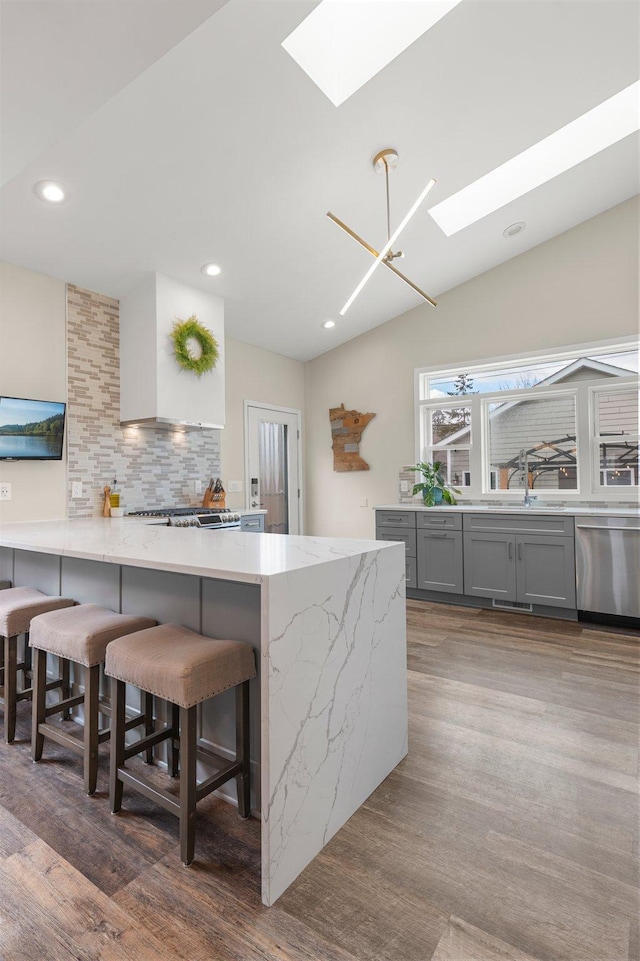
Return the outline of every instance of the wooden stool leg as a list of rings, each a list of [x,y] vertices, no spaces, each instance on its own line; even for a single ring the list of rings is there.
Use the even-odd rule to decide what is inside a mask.
[[[70,670],[70,663],[68,659],[60,657],[58,658],[59,666],[59,671],[62,681],[62,699],[65,700],[71,697]],[[62,720],[67,721],[71,719],[71,712],[68,707],[62,714]]]
[[[109,795],[111,812],[115,814],[121,809],[123,789],[123,784],[118,775],[118,771],[124,764],[125,736],[125,710],[126,688],[125,683],[115,678],[111,678],[111,710],[110,759]]]
[[[46,670],[47,664],[47,654],[45,650],[35,649],[35,657],[32,702],[32,758],[34,762],[39,761],[42,756],[44,741],[44,735],[39,732],[39,725],[45,722],[46,692],[47,674]]]
[[[144,709],[145,721],[144,725],[145,731],[145,736],[154,733],[155,727],[153,715],[153,695],[148,692],[144,692]],[[146,763],[150,765],[153,761],[153,747],[146,749]]]
[[[6,743],[12,743],[15,738],[17,695],[17,636],[4,637],[4,702],[5,736]]]
[[[23,674],[23,683],[25,688],[29,687],[28,680],[32,671],[32,649],[29,643],[29,632],[26,632],[24,636],[24,652],[22,672]]]
[[[99,721],[98,717],[100,665],[95,665],[84,670],[84,682],[85,686],[84,701],[84,784],[86,793],[91,796],[96,790],[98,766],[98,745]]]
[[[243,818],[249,817],[250,813],[250,730],[249,707],[249,681],[245,681],[236,687],[236,760],[241,760],[243,765],[242,771],[236,778],[236,783],[239,815]]]
[[[197,705],[189,708],[180,707],[180,833],[181,859],[184,865],[188,866],[193,862],[195,845],[196,789],[197,712]]]
[[[169,705],[170,709],[171,739],[168,754],[168,764],[170,776],[176,778],[179,772],[179,749],[180,727],[180,714],[179,707],[173,703]]]

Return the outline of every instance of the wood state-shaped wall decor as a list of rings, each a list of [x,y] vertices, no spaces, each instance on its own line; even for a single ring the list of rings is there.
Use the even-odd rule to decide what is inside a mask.
[[[334,458],[334,470],[338,472],[369,470],[369,464],[359,456],[359,445],[362,434],[367,426],[376,415],[375,413],[362,413],[355,410],[346,410],[343,402],[340,407],[329,409],[332,438],[332,446]]]

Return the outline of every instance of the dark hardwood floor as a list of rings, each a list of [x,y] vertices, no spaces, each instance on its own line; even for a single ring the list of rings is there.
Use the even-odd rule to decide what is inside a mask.
[[[587,628],[579,624],[409,601],[408,605],[410,753],[271,910],[260,905],[258,822],[241,822],[228,804],[210,796],[199,808],[196,865],[184,870],[178,858],[177,821],[141,797],[127,793],[123,813],[115,818],[108,812],[105,750],[97,795],[83,796],[79,762],[48,741],[43,763],[32,764],[28,744],[30,704],[19,704],[19,739],[10,747],[0,743],[0,957],[5,961],[124,961],[547,961],[640,961],[638,874],[638,757],[640,644],[634,635]]]

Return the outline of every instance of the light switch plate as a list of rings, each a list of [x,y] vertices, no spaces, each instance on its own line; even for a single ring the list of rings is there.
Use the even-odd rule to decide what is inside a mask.
[[[365,497],[360,499],[360,507],[365,508],[368,506],[368,498]]]
[[[243,481],[239,480],[229,480],[228,485],[228,493],[239,493],[243,492]]]

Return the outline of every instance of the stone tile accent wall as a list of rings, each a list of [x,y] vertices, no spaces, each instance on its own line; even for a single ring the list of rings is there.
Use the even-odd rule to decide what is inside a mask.
[[[193,492],[193,480],[206,481],[220,474],[220,452],[219,431],[190,432],[184,433],[148,429],[120,428],[119,314],[118,301],[69,284],[67,288],[68,464],[68,504],[70,517],[101,514],[103,488],[117,478],[124,511],[155,507],[201,504],[202,495]],[[82,481],[84,497],[71,499],[73,481]],[[140,357],[140,364],[151,362],[150,358]]]

